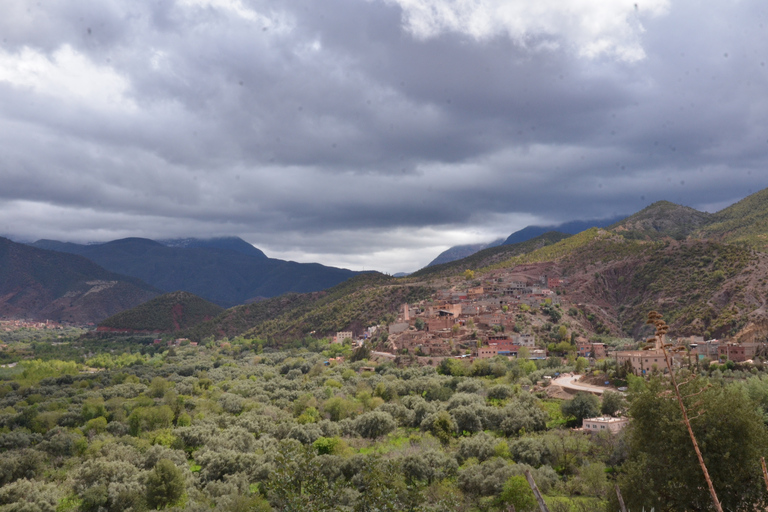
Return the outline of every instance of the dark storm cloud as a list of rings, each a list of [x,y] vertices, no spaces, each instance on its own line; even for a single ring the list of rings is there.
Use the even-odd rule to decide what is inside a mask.
[[[394,271],[422,266],[448,245],[490,240],[530,224],[629,214],[660,198],[713,210],[764,187],[768,136],[766,9],[757,1],[703,7],[691,0],[653,0],[645,3],[585,1],[577,11],[571,3],[543,0],[535,11],[524,0],[463,2],[428,0],[305,0],[67,1],[37,5],[11,0],[0,23],[0,128],[4,149],[0,155],[0,231],[25,239],[43,237],[83,241],[132,236],[166,237],[238,234],[275,256]]]

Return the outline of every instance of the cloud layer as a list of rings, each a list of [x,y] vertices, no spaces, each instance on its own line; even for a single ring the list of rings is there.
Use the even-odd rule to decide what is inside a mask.
[[[606,1],[437,0],[184,0],[160,2],[145,0],[66,0],[38,5],[9,0],[0,23],[0,132],[4,146],[0,156],[0,232],[22,239],[104,240],[127,236],[163,237],[237,234],[273,256],[393,272],[418,269],[450,245],[492,240],[530,224],[633,213],[659,198],[702,208],[717,209],[765,187],[768,130],[767,9],[755,0],[703,7],[693,0]]]

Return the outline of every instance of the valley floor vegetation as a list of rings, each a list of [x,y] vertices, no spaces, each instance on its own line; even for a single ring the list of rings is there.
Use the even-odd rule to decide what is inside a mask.
[[[529,470],[552,512],[619,511],[615,487],[619,486],[630,510],[703,511],[712,506],[678,408],[663,377],[629,378],[628,396],[608,392],[602,400],[590,395],[577,395],[571,400],[555,400],[529,387],[546,376],[570,370],[560,359],[532,362],[500,358],[432,367],[399,367],[393,362],[376,364],[351,353],[343,363],[326,363],[338,350],[321,341],[281,351],[270,351],[252,340],[238,339],[224,346],[162,348],[138,339],[77,341],[55,346],[34,343],[32,357],[11,368],[0,368],[0,511],[140,511],[154,509],[201,511],[456,511],[539,510],[523,474]],[[746,372],[718,369],[685,378],[694,428],[724,508],[731,511],[762,510],[768,502],[759,459],[768,452],[768,378],[757,368]],[[631,425],[620,434],[589,434],[575,429],[585,417],[623,412],[632,416]]]

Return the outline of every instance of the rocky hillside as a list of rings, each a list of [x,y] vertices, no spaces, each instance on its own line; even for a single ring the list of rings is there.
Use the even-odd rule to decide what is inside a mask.
[[[160,291],[136,279],[110,272],[81,256],[38,249],[0,238],[0,316],[44,320],[46,319],[77,324],[96,323],[116,313],[133,307],[158,295]]]
[[[699,229],[711,222],[713,218],[711,214],[700,212],[692,208],[675,204],[667,201],[659,201],[649,206],[637,213],[607,228],[621,234],[626,238],[630,238],[650,240],[656,240],[666,237],[677,239],[684,239]]]

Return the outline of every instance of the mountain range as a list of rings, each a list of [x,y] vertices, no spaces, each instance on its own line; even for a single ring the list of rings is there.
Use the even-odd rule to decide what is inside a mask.
[[[263,252],[237,237],[206,239],[178,239],[161,242],[140,238],[128,238],[100,244],[78,244],[47,240],[40,240],[30,245],[37,248],[80,255],[110,271],[137,278],[164,292],[181,290],[189,292],[221,306],[226,307],[292,292],[311,292],[331,287],[357,274],[353,271],[311,263],[300,263],[269,258]]]
[[[240,335],[259,338],[277,346],[310,335],[328,335],[336,331],[360,329],[374,323],[392,321],[402,302],[436,298],[437,290],[461,290],[476,283],[490,283],[502,279],[536,280],[542,275],[565,278],[568,283],[560,296],[563,315],[559,321],[577,335],[588,337],[602,335],[642,337],[646,332],[645,318],[649,310],[662,311],[675,337],[692,335],[748,341],[768,340],[768,196],[767,189],[713,215],[664,201],[653,204],[631,216],[603,228],[592,228],[572,236],[551,231],[519,243],[488,248],[461,260],[423,268],[405,278],[372,275],[362,279],[358,277],[325,292],[288,295],[226,310],[222,315],[184,332],[194,339]],[[526,327],[545,340],[553,331],[552,320],[541,312],[522,317]],[[464,275],[466,269],[474,269],[474,279],[468,282]]]
[[[186,307],[178,297],[143,306],[143,310],[112,318],[102,327],[142,329],[180,329],[194,338],[247,335],[277,342],[346,330],[357,330],[392,317],[403,302],[434,298],[437,290],[470,286],[463,276],[467,269],[475,270],[475,282],[512,276],[533,280],[543,275],[567,278],[569,284],[562,297],[572,314],[566,321],[581,334],[642,335],[647,310],[662,310],[675,333],[733,337],[746,340],[768,339],[768,188],[714,214],[663,201],[651,205],[629,217],[600,228],[592,228],[573,235],[552,230],[520,242],[489,247],[460,260],[429,266],[401,279],[373,272],[358,274],[347,270],[269,259],[261,251],[238,239],[152,241],[144,239],[125,239],[92,246],[40,240],[31,247],[0,238],[0,315],[58,319],[76,322],[99,321],[157,297],[164,291],[184,290],[198,295]],[[223,311],[203,308],[199,297],[229,308]],[[141,325],[154,309],[162,312],[152,325]],[[187,320],[179,311],[202,311]]]

